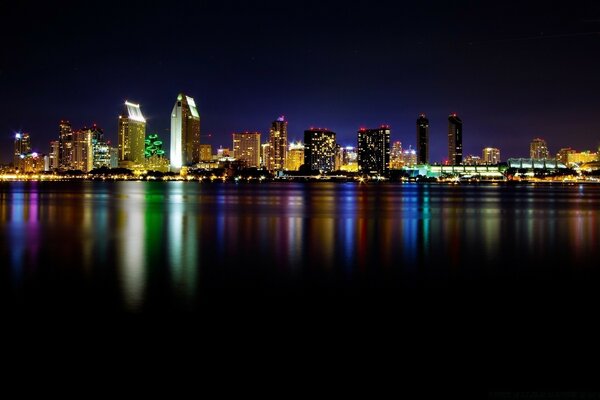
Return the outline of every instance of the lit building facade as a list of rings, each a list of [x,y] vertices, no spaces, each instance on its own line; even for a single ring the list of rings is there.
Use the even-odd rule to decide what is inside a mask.
[[[231,153],[229,148],[223,148],[221,145],[218,150],[217,148],[217,155],[216,153],[217,159],[218,159],[231,157]]]
[[[578,152],[570,153],[567,156],[567,161],[566,166],[571,167],[577,165],[581,165],[589,162],[598,161],[598,153],[587,151],[582,152]]]
[[[55,140],[50,142],[50,147],[49,160],[50,168],[51,170],[55,170],[59,168],[60,147],[60,143],[59,140]]]
[[[71,169],[87,172],[93,169],[93,155],[92,134],[92,130],[87,128],[81,129],[73,132],[73,141],[72,158]]]
[[[456,113],[450,114],[448,119],[449,123],[448,128],[448,165],[461,165],[463,160],[463,125],[462,120],[458,117]]]
[[[576,153],[576,150],[570,147],[566,147],[568,148],[561,148],[557,154],[556,159],[560,162],[566,165],[568,164],[568,155],[571,154]]]
[[[111,159],[111,148],[109,143],[103,141],[93,144],[93,168],[102,168],[100,167],[112,168]],[[115,168],[118,164],[118,161],[115,166]]]
[[[180,169],[181,167],[199,163],[201,159],[200,154],[200,116],[193,98],[181,93],[179,93],[171,114],[171,130],[170,157],[171,167],[176,170]]]
[[[335,169],[336,139],[336,134],[328,129],[313,128],[304,131],[304,163],[311,171],[330,172]]]
[[[424,114],[420,114],[416,122],[417,147],[416,151],[417,159],[418,164],[429,164],[429,121]]]
[[[358,155],[357,160],[359,173],[368,174],[387,175],[389,170],[390,158],[390,136],[391,132],[388,125],[382,125],[380,128],[372,129],[361,128],[358,132]]]
[[[390,152],[390,168],[395,170],[403,168],[404,162],[402,149],[402,145],[400,141],[395,141],[392,145]]]
[[[482,165],[483,163],[481,157],[474,155],[470,154],[466,156],[465,156],[462,164],[467,166]]]
[[[340,171],[343,163],[343,148],[338,144],[337,143],[335,147],[334,166],[334,171]]]
[[[31,173],[39,173],[45,171],[45,166],[44,155],[39,154],[35,152],[30,152],[27,154],[22,156],[22,169],[20,169],[20,172]]]
[[[409,148],[402,151],[402,164],[405,166],[415,166],[417,163],[418,158],[417,151],[414,149],[409,144]]]
[[[272,122],[269,134],[269,143],[267,161],[265,164],[267,169],[270,171],[276,171],[283,170],[286,164],[288,145],[288,123],[283,115],[276,119],[278,120]]]
[[[201,162],[211,161],[212,159],[212,146],[209,144],[200,144],[200,158]]]
[[[287,156],[286,165],[286,169],[292,171],[298,171],[304,163],[304,155],[305,147],[302,142],[294,142],[289,145]]]
[[[65,120],[61,120],[59,124],[59,168],[64,169],[72,169],[73,153],[73,133],[72,128],[70,122]]]
[[[110,155],[110,168],[118,168],[119,164],[119,151],[118,147],[109,147]]]
[[[270,158],[270,143],[264,143],[262,144],[261,145],[261,166],[266,169],[269,170],[270,162],[269,164]]]
[[[490,165],[495,165],[501,162],[500,154],[500,150],[497,148],[487,147],[482,149],[482,157],[481,159],[483,164]]]
[[[119,166],[126,168],[138,168],[143,166],[145,160],[144,157],[145,145],[146,121],[142,113],[139,105],[125,101],[126,113],[119,116],[118,127]]]
[[[110,143],[106,142],[104,136],[103,130],[94,124],[90,130],[91,135],[92,147],[92,168],[98,168],[105,167],[110,168],[111,164],[110,148]]]
[[[246,167],[253,167],[257,168],[260,167],[260,132],[245,132],[243,133],[233,133],[233,157],[236,159],[241,160],[245,163]]]
[[[13,157],[14,168],[19,170],[22,173],[25,169],[25,158],[31,151],[30,135],[27,133],[19,133],[21,132],[15,134],[14,145],[14,159]]]
[[[340,170],[348,172],[358,172],[358,167],[357,159],[358,155],[357,152],[357,148],[353,146],[347,146],[341,148],[342,154],[342,160]]]
[[[530,144],[530,158],[535,159],[549,159],[549,153],[547,145],[545,140],[540,138],[534,138]]]

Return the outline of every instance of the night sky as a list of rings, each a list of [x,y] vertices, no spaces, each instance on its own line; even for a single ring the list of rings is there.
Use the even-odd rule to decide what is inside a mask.
[[[499,146],[503,160],[511,156],[528,156],[529,141],[535,137],[545,138],[553,155],[562,147],[596,151],[600,139],[600,1],[538,2],[425,1],[415,2],[385,2],[357,0],[352,2],[312,1],[275,2],[171,1],[149,6],[148,2],[51,2],[45,5],[13,1],[0,4],[0,103],[1,161],[11,162],[12,142],[16,130],[30,133],[35,151],[49,152],[49,141],[58,138],[58,120],[68,118],[76,129],[96,122],[116,145],[117,117],[125,100],[139,102],[148,122],[147,133],[159,133],[169,147],[170,112],[180,90],[196,99],[201,116],[202,142],[231,148],[231,132],[258,129],[265,141],[270,123],[282,114],[289,120],[289,140],[302,139],[304,129],[323,126],[336,132],[340,145],[355,145],[357,128],[391,124],[392,140],[415,146],[415,121],[421,111],[430,119],[431,162],[444,160],[447,153],[447,116],[456,111],[464,122],[463,153],[481,155],[482,146]]]

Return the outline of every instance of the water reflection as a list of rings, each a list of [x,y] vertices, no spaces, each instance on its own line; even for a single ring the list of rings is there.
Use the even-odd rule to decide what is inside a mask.
[[[144,213],[146,206],[143,189],[140,184],[134,183],[130,185],[119,185],[117,195],[119,201],[117,210],[116,241],[120,280],[122,286],[125,309],[132,311],[138,311],[144,302],[144,290],[146,286],[146,268],[149,260],[145,259],[145,248],[146,242]]]
[[[349,289],[399,287],[437,279],[472,279],[554,273],[548,266],[557,261],[571,271],[595,269],[593,261],[599,257],[598,243],[600,187],[542,187],[407,185],[304,184],[294,183],[266,184],[215,184],[144,182],[85,183],[51,182],[42,184],[4,183],[0,186],[0,233],[4,275],[16,296],[27,296],[34,303],[48,301],[48,293],[62,292],[80,297],[71,301],[89,303],[102,310],[108,304],[130,312],[151,311],[157,309],[190,309],[221,290],[240,288],[247,297],[276,290],[342,287]]]
[[[203,244],[196,235],[197,229],[196,221],[197,217],[192,210],[186,210],[186,203],[182,195],[178,194],[169,196],[168,221],[168,261],[170,269],[173,288],[174,292],[182,298],[184,304],[189,304],[194,297],[197,284],[197,275],[202,266],[198,259],[198,252],[201,251]],[[161,238],[155,234],[153,238],[155,242],[155,249],[160,249]],[[155,228],[159,225],[157,220],[154,224]],[[160,214],[156,213],[156,218],[160,217]]]

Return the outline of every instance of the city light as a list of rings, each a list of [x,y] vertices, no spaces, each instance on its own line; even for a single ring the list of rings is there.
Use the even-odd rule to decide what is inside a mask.
[[[128,117],[132,120],[140,122],[146,122],[146,120],[143,115],[141,111],[140,106],[139,104],[135,104],[125,100],[125,104],[127,108],[128,112]]]

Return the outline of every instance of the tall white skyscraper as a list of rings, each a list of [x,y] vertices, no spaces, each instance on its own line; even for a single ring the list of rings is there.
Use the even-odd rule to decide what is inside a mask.
[[[170,156],[170,164],[173,169],[179,169],[183,166],[193,164],[200,162],[200,117],[194,99],[180,92],[173,108],[171,116],[171,133]]]

